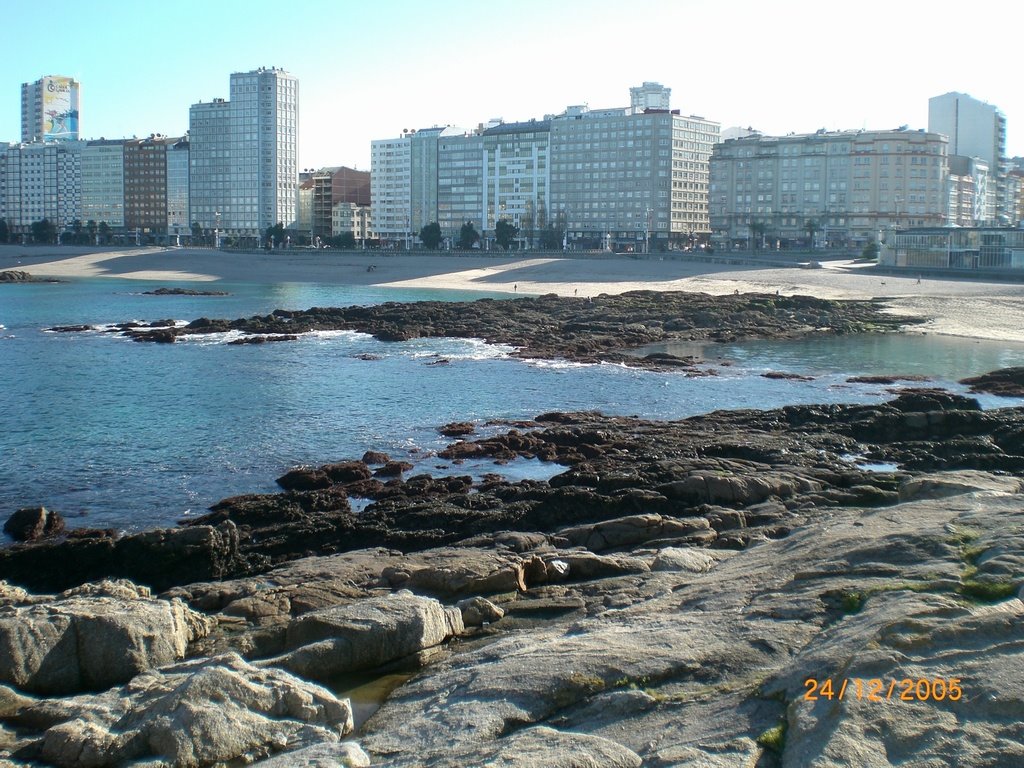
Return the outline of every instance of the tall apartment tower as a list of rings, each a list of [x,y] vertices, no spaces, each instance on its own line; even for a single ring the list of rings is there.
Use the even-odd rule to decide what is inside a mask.
[[[929,99],[928,132],[944,134],[949,138],[948,153],[950,157],[959,156],[970,158],[979,158],[988,164],[989,171],[995,182],[995,213],[999,224],[1009,220],[1006,189],[1007,160],[1006,155],[1006,118],[996,107],[961,93],[951,92]]]
[[[230,78],[230,100],[217,99],[210,103],[193,105],[190,111],[190,219],[204,228],[232,236],[257,237],[268,227],[280,223],[290,227],[295,221],[298,184],[298,114],[299,98],[297,78],[280,69],[261,68],[250,72],[232,74]]]
[[[21,142],[26,143],[45,141],[75,141],[79,139],[79,116],[80,84],[71,77],[49,75],[31,83],[22,83]]]
[[[670,110],[671,88],[664,87],[659,83],[646,81],[640,86],[630,88],[631,109],[632,113],[641,113],[646,109]]]

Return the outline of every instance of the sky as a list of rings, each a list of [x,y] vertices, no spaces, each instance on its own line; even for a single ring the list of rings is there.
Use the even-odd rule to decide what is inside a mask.
[[[653,80],[672,89],[672,108],[730,126],[752,127],[768,135],[846,129],[927,128],[927,99],[953,90],[997,106],[1007,117],[1007,155],[1024,155],[1024,89],[1019,86],[1019,56],[1012,32],[1024,18],[1024,7],[1005,0],[909,2],[898,0],[834,3],[821,0],[506,0],[500,3],[460,0],[428,3],[421,0],[180,0],[161,4],[121,0],[50,0],[44,7],[15,0],[0,0],[6,34],[0,55],[0,141],[20,141],[20,85],[47,75],[69,75],[81,82],[80,128],[83,139],[185,134],[191,103],[229,97],[229,74],[273,65],[298,76],[300,84],[300,169],[344,165],[369,170],[370,140],[399,136],[403,130],[450,124],[470,129],[490,119],[526,120],[582,103],[594,108],[629,106],[629,87]],[[976,30],[1008,29],[1006,36]]]

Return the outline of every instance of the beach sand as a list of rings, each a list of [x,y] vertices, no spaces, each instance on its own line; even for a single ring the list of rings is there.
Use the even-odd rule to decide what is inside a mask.
[[[914,330],[977,338],[1024,342],[1024,284],[975,280],[881,276],[850,261],[825,262],[825,269],[784,268],[688,261],[678,258],[534,258],[517,255],[389,255],[385,252],[308,251],[239,253],[199,249],[143,248],[102,252],[86,248],[0,246],[0,269],[19,269],[41,278],[107,277],[167,282],[314,283],[499,292],[523,295],[555,294],[584,297],[635,290],[684,291],[717,294],[754,292],[809,295],[831,299],[883,298],[894,313],[929,319]]]

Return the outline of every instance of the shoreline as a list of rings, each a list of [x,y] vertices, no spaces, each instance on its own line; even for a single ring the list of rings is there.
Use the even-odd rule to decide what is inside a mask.
[[[595,258],[591,259],[468,254],[463,256],[336,250],[244,253],[198,249],[143,248],[109,252],[83,248],[47,248],[0,246],[0,270],[20,269],[40,278],[111,278],[174,283],[304,283],[483,292],[533,296],[552,293],[568,297],[586,297],[640,290],[717,294],[760,293],[844,300],[884,299],[892,314],[927,318],[911,332],[937,333],[972,338],[1024,342],[1024,328],[1018,320],[1024,313],[1024,285],[956,278],[878,275],[849,260],[826,261],[823,270],[699,262],[670,259]]]

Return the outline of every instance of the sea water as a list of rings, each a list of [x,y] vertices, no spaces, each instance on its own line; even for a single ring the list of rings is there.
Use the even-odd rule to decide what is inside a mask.
[[[416,464],[418,472],[500,473],[512,478],[548,476],[561,469],[534,462],[447,464],[433,454],[449,442],[436,428],[451,421],[475,421],[483,434],[500,429],[489,421],[528,419],[551,410],[591,410],[656,419],[675,419],[725,408],[765,408],[815,402],[877,402],[892,396],[890,386],[847,383],[853,375],[916,374],[934,378],[927,384],[964,392],[955,379],[1024,362],[1024,345],[918,335],[846,337],[703,347],[698,350],[718,375],[700,377],[563,361],[523,361],[510,356],[511,348],[470,339],[420,339],[385,343],[355,332],[310,333],[293,342],[230,346],[231,334],[185,338],[174,344],[142,344],[102,331],[55,333],[44,330],[54,325],[103,325],[131,320],[236,318],[286,309],[417,300],[466,300],[487,294],[349,286],[212,284],[228,296],[149,296],[142,292],[158,286],[135,281],[92,279],[56,284],[0,285],[0,520],[23,505],[43,505],[65,514],[70,525],[142,530],[203,513],[209,505],[230,495],[275,491],[274,479],[292,467],[359,457],[370,448]],[[767,371],[799,373],[813,380],[766,379]],[[984,407],[1015,404],[1020,401],[984,397]]]

